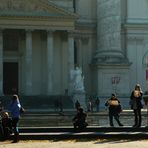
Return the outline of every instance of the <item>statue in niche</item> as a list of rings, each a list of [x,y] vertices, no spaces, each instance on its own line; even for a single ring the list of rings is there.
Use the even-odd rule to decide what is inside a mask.
[[[82,76],[82,72],[81,68],[77,67],[73,70],[72,70],[71,74],[71,78],[73,85],[74,92],[75,91],[84,91],[84,76]]]

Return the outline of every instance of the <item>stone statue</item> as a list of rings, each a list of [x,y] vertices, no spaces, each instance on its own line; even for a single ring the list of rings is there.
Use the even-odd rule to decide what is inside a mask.
[[[71,74],[71,78],[73,85],[74,92],[75,91],[84,91],[84,76],[82,76],[82,70],[78,67],[77,67],[73,70],[72,70]]]

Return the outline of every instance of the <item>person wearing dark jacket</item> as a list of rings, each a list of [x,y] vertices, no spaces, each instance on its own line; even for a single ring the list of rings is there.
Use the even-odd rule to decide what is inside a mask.
[[[87,114],[83,112],[83,108],[80,107],[77,111],[77,113],[75,117],[73,119],[73,123],[75,131],[77,129],[81,130],[85,128],[86,128],[87,124],[88,125],[86,121]]]
[[[142,97],[143,93],[139,84],[138,83],[135,87],[135,88],[132,92],[130,97],[130,101],[131,109],[133,109],[135,119],[134,122],[135,122],[133,126],[134,127],[140,127],[141,125],[142,119],[141,114],[141,110],[143,107],[142,103],[141,100],[142,102]]]
[[[75,107],[77,111],[80,107],[81,106],[78,100],[75,102]]]
[[[114,118],[117,122],[119,126],[123,126],[124,125],[120,122],[119,118],[119,114],[121,111],[121,107],[120,102],[117,98],[115,94],[112,94],[111,98],[110,99],[106,101],[105,106],[108,106],[109,110],[109,118],[110,126],[114,127],[112,126],[114,126],[113,121],[113,116]]]

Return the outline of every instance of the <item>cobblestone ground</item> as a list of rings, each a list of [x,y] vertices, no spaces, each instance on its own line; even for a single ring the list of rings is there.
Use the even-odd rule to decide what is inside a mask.
[[[63,141],[43,141],[21,141],[18,143],[11,143],[11,141],[1,142],[0,144],[0,148],[34,148],[76,148],[80,147],[87,148],[120,148],[118,147],[123,148],[147,148],[148,146],[148,140],[104,140],[106,139],[102,140],[102,139],[88,141],[85,139],[86,140],[78,141],[73,140]]]

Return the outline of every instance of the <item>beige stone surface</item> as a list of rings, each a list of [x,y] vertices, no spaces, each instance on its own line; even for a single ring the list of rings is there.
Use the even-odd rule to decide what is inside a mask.
[[[18,143],[11,143],[11,141],[1,142],[0,144],[0,148],[34,148],[76,148],[80,147],[87,148],[113,148],[132,148],[147,148],[148,146],[148,140],[114,140],[101,140],[97,139],[99,140],[86,141],[88,140],[80,141],[76,141],[72,140],[66,141],[50,141],[46,140],[40,141],[21,141]]]

